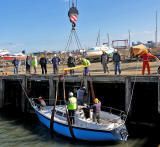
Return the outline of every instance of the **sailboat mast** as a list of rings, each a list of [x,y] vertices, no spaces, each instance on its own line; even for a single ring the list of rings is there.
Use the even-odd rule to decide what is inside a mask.
[[[156,11],[156,25],[155,38],[155,46],[157,46],[157,9]]]

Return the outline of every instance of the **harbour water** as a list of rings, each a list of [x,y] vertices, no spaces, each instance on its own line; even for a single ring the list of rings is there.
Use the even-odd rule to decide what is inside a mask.
[[[128,126],[129,135],[128,140],[126,143],[122,142],[111,142],[95,143],[89,142],[91,143],[79,141],[74,142],[71,140],[62,136],[57,134],[51,135],[49,129],[44,126],[37,118],[35,114],[24,114],[17,112],[19,111],[11,110],[0,110],[0,147],[81,147],[79,146],[88,147],[96,146],[111,147],[157,147],[160,142],[160,135],[156,134],[160,132],[160,127],[159,127],[155,125],[148,125],[144,124],[142,125],[138,125],[133,123],[129,125]]]

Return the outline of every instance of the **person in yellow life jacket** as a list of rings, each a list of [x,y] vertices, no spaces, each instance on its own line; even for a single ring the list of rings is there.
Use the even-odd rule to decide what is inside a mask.
[[[147,65],[148,75],[150,74],[150,70],[149,59],[150,57],[154,58],[158,58],[150,53],[148,53],[148,50],[145,50],[144,53],[140,54],[138,57],[138,58],[143,57],[143,62],[142,75],[144,75],[145,69],[145,68]]]
[[[88,75],[89,71],[90,61],[84,58],[78,58],[78,62],[85,66],[88,66],[84,68],[84,74],[85,76]]]
[[[71,124],[75,124],[75,114],[77,107],[77,98],[75,97],[73,97],[73,92],[70,92],[69,95],[68,103],[67,108],[69,112],[69,116]]]
[[[34,73],[37,73],[37,59],[35,55],[32,60],[32,66],[34,69]]]

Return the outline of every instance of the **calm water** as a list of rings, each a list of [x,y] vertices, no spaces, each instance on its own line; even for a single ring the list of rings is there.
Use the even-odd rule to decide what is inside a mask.
[[[127,142],[125,143],[121,142],[115,143],[89,143],[80,141],[74,142],[73,142],[67,138],[61,136],[56,134],[52,137],[48,128],[47,128],[40,123],[35,114],[27,114],[23,115],[16,112],[9,112],[2,110],[0,110],[0,147],[81,147],[79,146],[88,147],[96,146],[111,147],[157,147],[160,142],[160,131],[159,127],[155,126],[145,126],[129,125],[128,130],[129,128],[129,133],[130,135]],[[155,133],[159,133],[156,136]]]

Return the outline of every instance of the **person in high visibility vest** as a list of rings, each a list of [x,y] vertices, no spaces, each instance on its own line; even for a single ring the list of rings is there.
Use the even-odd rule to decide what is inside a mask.
[[[78,62],[85,66],[87,66],[87,67],[84,68],[84,74],[85,76],[88,75],[89,71],[89,67],[88,66],[90,66],[90,61],[84,58],[78,58]]]
[[[143,76],[145,72],[145,68],[147,65],[148,75],[150,75],[150,68],[149,61],[149,57],[156,58],[158,58],[150,53],[148,53],[148,50],[145,50],[144,53],[140,54],[138,57],[138,58],[143,57],[143,65],[142,70],[142,74]]]
[[[75,114],[77,107],[77,98],[75,97],[73,97],[73,92],[70,92],[69,95],[68,103],[67,108],[69,112],[69,116],[71,124],[75,124]]]
[[[34,72],[36,75],[37,71],[37,59],[35,55],[32,60],[32,67],[34,68]]]

